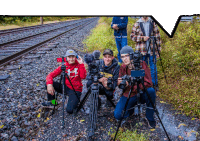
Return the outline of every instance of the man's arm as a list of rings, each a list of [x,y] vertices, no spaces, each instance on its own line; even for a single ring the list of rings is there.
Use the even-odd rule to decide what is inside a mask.
[[[158,48],[159,52],[161,49],[161,40],[160,33],[158,27],[155,23],[154,21],[154,26],[153,31],[155,38],[156,36],[156,41]]]
[[[141,42],[147,40],[146,37],[147,36],[141,36],[141,30],[139,26],[139,23],[136,22],[133,27],[132,30],[131,34],[130,35],[131,40],[135,41],[136,42]]]
[[[53,78],[54,78],[61,74],[62,70],[61,71],[61,66],[60,66],[52,72],[47,75],[46,80],[46,85],[51,84],[53,84]]]
[[[117,24],[117,27],[120,29],[126,28],[127,26],[128,21],[128,17],[124,17],[124,18],[120,24]]]

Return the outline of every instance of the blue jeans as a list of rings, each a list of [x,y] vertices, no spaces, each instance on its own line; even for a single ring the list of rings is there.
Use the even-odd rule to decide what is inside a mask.
[[[158,83],[157,70],[157,68],[156,64],[154,64],[153,60],[153,56],[149,55],[151,54],[147,54],[143,56],[143,60],[148,64],[146,65],[150,65],[151,75],[152,79],[152,83],[155,85],[159,84]],[[156,55],[155,58],[156,60]]]
[[[118,60],[121,64],[122,62],[120,52],[120,51],[123,47],[127,45],[127,38],[115,38],[117,48],[118,52],[118,56],[117,54],[118,58]]]
[[[124,109],[126,103],[127,97],[123,96],[122,96],[116,106],[114,113],[114,117],[119,120],[122,118],[122,112]],[[137,95],[136,95],[132,97],[130,97],[126,110],[126,111],[123,118],[126,118],[133,114],[134,110],[134,108],[131,110],[127,110],[135,106],[136,104],[137,106]],[[146,103],[147,107],[151,107],[153,108],[147,95],[146,92],[141,95],[141,103]],[[154,110],[152,109],[146,108],[146,118],[151,121],[155,121],[153,116],[154,112]],[[154,104],[155,104],[156,95],[155,92],[154,88],[151,87],[147,89],[147,91],[151,98]]]

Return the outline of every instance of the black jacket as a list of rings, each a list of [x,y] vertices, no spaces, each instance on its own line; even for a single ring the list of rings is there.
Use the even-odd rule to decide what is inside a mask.
[[[117,86],[119,72],[120,66],[119,67],[117,59],[114,58],[111,65],[109,67],[105,67],[104,61],[102,59],[98,61],[98,65],[100,70],[102,70],[101,74],[102,73],[106,75],[104,76],[108,78],[107,76],[112,76],[113,80],[113,88],[112,88],[108,90],[105,88],[104,87],[105,92],[109,95],[112,93],[113,95],[113,92]],[[93,81],[88,79],[90,74],[88,74],[86,78],[88,80],[87,85],[88,88],[92,83]]]

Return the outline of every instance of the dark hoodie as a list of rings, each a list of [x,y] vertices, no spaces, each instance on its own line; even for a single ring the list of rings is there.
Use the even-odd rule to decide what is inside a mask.
[[[115,89],[117,85],[118,78],[120,66],[119,67],[118,62],[116,58],[114,58],[111,65],[107,67],[108,66],[105,66],[104,62],[101,58],[101,61],[100,59],[98,63],[100,71],[101,70],[102,70],[104,71],[100,73],[106,74],[105,75],[105,77],[112,77],[113,79],[113,88],[112,88],[108,90],[105,88],[104,89],[108,95],[112,93],[113,93],[113,92]],[[92,84],[92,80],[88,80],[87,86],[90,86]]]

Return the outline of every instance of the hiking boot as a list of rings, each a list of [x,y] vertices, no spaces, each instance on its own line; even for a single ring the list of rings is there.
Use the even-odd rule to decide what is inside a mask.
[[[154,128],[155,130],[156,125],[156,121],[151,121],[146,118],[148,125],[150,128]]]

